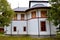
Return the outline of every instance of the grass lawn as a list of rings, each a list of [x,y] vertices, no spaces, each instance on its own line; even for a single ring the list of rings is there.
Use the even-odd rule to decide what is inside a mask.
[[[1,33],[0,35],[0,40],[60,40],[60,35],[58,33],[58,36],[54,37],[42,38],[36,38],[28,36],[1,36]]]

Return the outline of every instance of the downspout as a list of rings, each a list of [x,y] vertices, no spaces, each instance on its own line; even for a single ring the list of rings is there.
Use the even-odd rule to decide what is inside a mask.
[[[49,24],[50,34],[50,38],[51,36],[51,24],[49,19]],[[48,12],[47,13],[48,15]],[[50,17],[49,16],[49,18],[50,18]]]
[[[5,34],[7,34],[7,26],[5,26]],[[3,27],[4,27],[4,26],[3,25]]]
[[[27,36],[28,34],[28,18],[27,20]]]
[[[5,31],[7,35],[7,27],[5,24],[6,30],[6,31]],[[4,26],[3,25],[3,27],[4,27]]]
[[[39,23],[39,10],[37,10],[38,16],[38,37],[40,37],[40,33],[39,28],[40,30]]]
[[[26,13],[26,17],[27,25],[27,36],[28,34],[28,15]]]
[[[40,30],[39,23],[39,16],[38,18],[38,36],[40,36],[40,33],[39,28]]]
[[[12,20],[11,22],[11,37],[12,35]]]
[[[51,36],[51,24],[49,19],[49,24],[50,34],[50,38]],[[49,16],[49,18],[50,18],[50,17]]]
[[[51,25],[49,20],[49,24],[50,34],[50,38],[51,36]]]

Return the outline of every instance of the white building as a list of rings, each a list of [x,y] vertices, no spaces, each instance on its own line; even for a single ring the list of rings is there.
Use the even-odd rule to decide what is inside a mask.
[[[15,35],[28,35],[26,34],[31,35],[56,35],[56,28],[53,24],[53,23],[48,21],[47,18],[46,14],[48,13],[48,9],[50,9],[50,5],[48,0],[30,0],[29,3],[29,7],[28,8],[24,7],[19,7],[14,9],[15,13],[16,13],[10,25],[10,26],[4,28],[5,34],[9,34],[10,36],[10,34]]]

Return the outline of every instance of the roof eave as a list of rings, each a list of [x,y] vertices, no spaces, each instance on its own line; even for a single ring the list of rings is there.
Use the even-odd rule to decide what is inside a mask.
[[[51,7],[33,7],[35,8],[30,8],[24,11],[14,11],[17,12],[24,12],[22,13],[35,9],[51,9]]]
[[[26,11],[14,11],[16,12],[20,12],[24,13]]]
[[[51,9],[51,7],[34,7],[36,8],[31,8],[26,10],[26,12],[34,9]]]

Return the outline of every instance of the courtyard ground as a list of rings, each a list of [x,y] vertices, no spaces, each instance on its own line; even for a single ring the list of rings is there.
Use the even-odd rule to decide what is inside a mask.
[[[0,40],[60,40],[60,34],[56,35],[56,37],[51,37],[41,38],[37,38],[29,36],[6,36],[2,34],[0,34]]]

